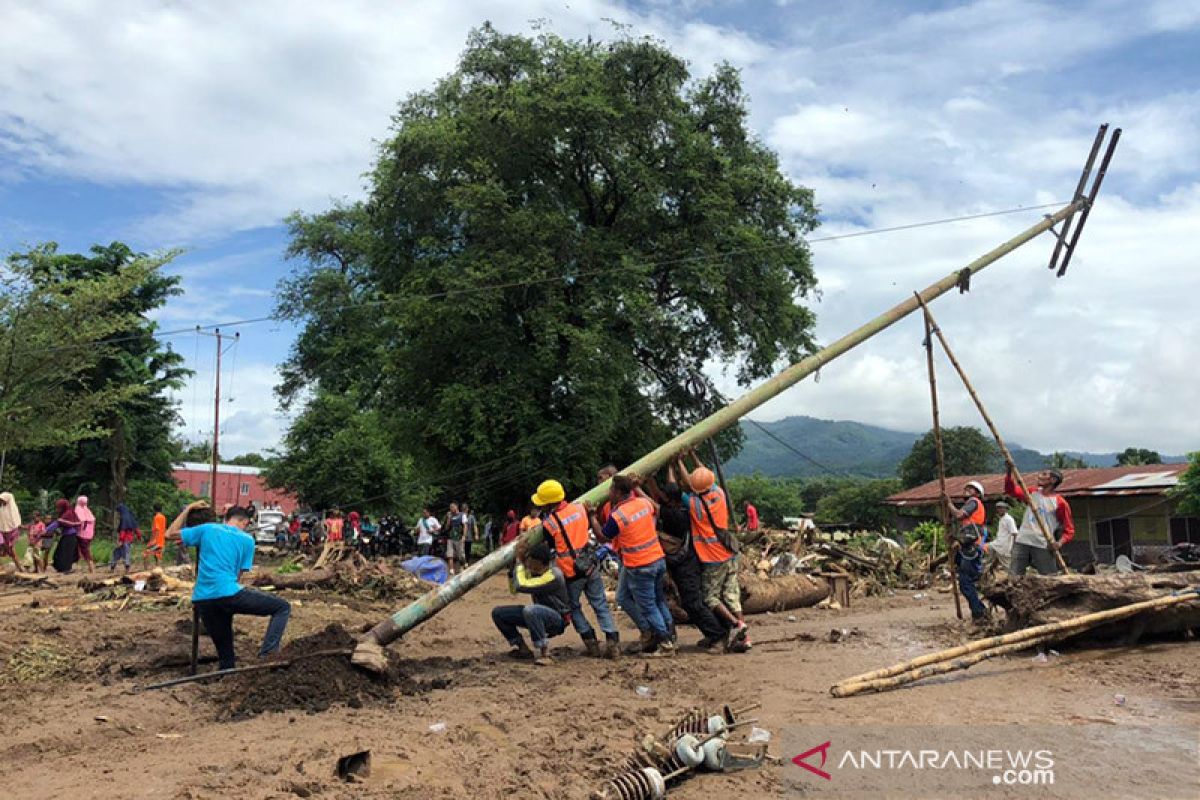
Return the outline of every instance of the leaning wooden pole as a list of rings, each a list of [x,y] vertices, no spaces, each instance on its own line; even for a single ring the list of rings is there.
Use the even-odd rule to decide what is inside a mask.
[[[1157,598],[1027,629],[1004,635],[984,638],[967,644],[929,654],[900,664],[849,678],[831,687],[831,694],[836,697],[848,697],[868,691],[888,689],[938,674],[965,668],[986,659],[1018,651],[1039,643],[1069,636],[1106,624],[1128,618],[1142,613],[1198,600],[1198,589],[1191,588]]]
[[[941,431],[936,378],[933,356],[932,324],[928,312],[924,316],[925,337],[924,341],[927,357],[927,368],[930,391],[937,472],[940,492],[940,516],[947,547],[949,572],[951,576],[951,584],[957,619],[962,620],[963,614],[957,576],[956,549],[952,540],[943,443]]]
[[[814,354],[798,362],[636,461],[625,469],[626,473],[651,474],[662,467],[679,452],[695,447],[735,423],[745,415],[817,371],[821,367],[901,320],[927,303],[969,281],[970,277],[1038,236],[1081,208],[1085,202],[1077,199],[1009,240],[931,285],[915,297],[910,297]],[[382,670],[386,665],[381,648],[396,640],[490,577],[507,569],[514,562],[515,542],[493,552],[437,589],[433,590],[378,624],[367,633],[354,653],[353,663],[369,669]],[[582,495],[579,500],[598,504],[608,495],[607,481]],[[531,542],[541,539],[541,530],[539,525],[527,531],[524,538]]]
[[[951,363],[954,367],[993,436],[1010,471],[1027,500],[1027,505],[1047,543],[1048,548],[1054,554],[1059,567],[1063,574],[1069,574],[1069,570],[1042,515],[1034,503],[1028,501],[1032,496],[1009,450],[976,391],[932,315],[925,301],[918,295],[917,300],[921,305],[934,333]]]

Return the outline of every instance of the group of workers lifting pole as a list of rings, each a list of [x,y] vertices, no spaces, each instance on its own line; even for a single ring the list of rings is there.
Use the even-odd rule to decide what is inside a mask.
[[[708,653],[748,652],[752,644],[742,614],[737,566],[739,548],[727,495],[694,451],[688,453],[693,465],[689,471],[682,456],[668,466],[667,483],[660,487],[653,477],[619,474],[611,465],[598,472],[598,483],[611,480],[608,500],[599,509],[587,503],[567,501],[565,488],[556,479],[542,482],[530,500],[540,514],[544,538],[534,546],[520,539],[510,580],[513,591],[531,594],[532,604],[499,606],[492,610],[493,622],[512,648],[511,656],[550,664],[549,641],[572,625],[583,640],[587,654],[617,659],[622,653],[613,609],[609,605],[601,572],[600,543],[607,543],[617,554],[620,565],[616,601],[640,630],[639,642],[623,652],[651,657],[671,656],[677,651],[676,626],[667,602],[667,578],[672,581],[689,622],[702,632],[697,648]],[[606,639],[603,648],[581,605],[585,596]],[[533,648],[526,643],[520,629],[527,629]]]

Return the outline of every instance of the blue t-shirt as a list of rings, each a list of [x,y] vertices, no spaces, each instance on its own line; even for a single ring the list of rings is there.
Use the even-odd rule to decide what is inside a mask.
[[[242,588],[238,581],[240,573],[252,568],[255,546],[254,538],[234,526],[218,523],[208,523],[184,529],[180,533],[183,545],[200,547],[200,561],[192,598],[193,601],[212,600],[236,595]]]

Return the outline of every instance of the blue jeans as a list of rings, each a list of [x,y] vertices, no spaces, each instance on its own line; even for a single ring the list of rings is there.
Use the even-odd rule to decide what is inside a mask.
[[[576,630],[583,639],[596,639],[595,632],[583,612],[580,600],[582,595],[586,595],[589,603],[595,613],[600,630],[604,632],[607,639],[614,640],[618,638],[617,627],[607,601],[603,580],[598,569],[588,577],[567,581],[567,588],[572,616],[572,622]]]
[[[533,647],[539,649],[548,646],[549,639],[564,632],[566,623],[558,612],[548,607],[535,604],[523,605],[513,605],[493,607],[492,618],[498,630],[510,645],[517,647],[524,643],[519,628],[529,629]]]
[[[646,627],[650,631],[662,640],[668,639],[673,621],[666,601],[665,590],[666,562],[663,558],[653,563],[642,567],[626,568],[629,584]]]
[[[118,563],[123,561],[124,565],[127,569],[131,566],[132,558],[132,542],[119,542],[117,547],[113,550],[109,566],[111,571]]]
[[[243,589],[236,594],[222,598],[194,602],[195,607],[217,651],[220,669],[230,669],[235,667],[234,636],[232,622],[235,614],[259,616],[271,616],[258,655],[265,656],[279,650],[282,637],[290,617],[290,603],[276,596],[252,589]]]
[[[639,609],[637,600],[633,593],[627,570],[622,564],[619,568],[618,584],[616,594],[616,601],[618,605],[630,618],[641,632],[646,632],[650,629]]]
[[[982,575],[983,569],[982,548],[976,548],[976,555],[972,558],[967,558],[960,552],[956,554],[956,562],[959,588],[961,593],[967,600],[973,619],[979,619],[986,616],[986,609],[978,594],[977,584]]]

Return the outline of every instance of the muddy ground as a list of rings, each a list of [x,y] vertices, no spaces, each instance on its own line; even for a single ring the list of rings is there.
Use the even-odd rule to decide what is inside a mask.
[[[757,771],[696,777],[669,792],[677,799],[801,796],[786,739],[788,725],[987,724],[1111,726],[1131,733],[1172,727],[1200,731],[1195,663],[1199,644],[1181,640],[1122,650],[1065,651],[1042,666],[1025,653],[893,692],[836,700],[827,693],[831,683],[963,640],[948,594],[904,592],[855,602],[848,610],[806,609],[752,618],[756,647],[750,655],[711,656],[684,649],[675,660],[624,659],[615,663],[582,657],[573,631],[554,640],[558,662],[553,668],[509,661],[490,621],[490,607],[512,601],[501,578],[493,579],[394,646],[394,670],[384,679],[366,678],[336,656],[253,676],[137,694],[135,687],[185,674],[191,614],[184,604],[153,609],[47,610],[80,594],[69,575],[52,588],[26,591],[0,585],[0,796],[11,798],[584,798],[599,785],[642,733],[661,733],[690,708],[761,703],[758,726],[774,733],[770,752],[783,760]],[[285,643],[291,651],[349,646],[347,633],[382,618],[389,604],[310,592],[287,592],[295,607]],[[338,756],[371,749],[373,773],[362,783],[344,784],[333,775]],[[242,662],[250,664],[265,622],[240,617],[238,647]],[[1095,772],[1096,797],[1108,796],[1103,764]],[[849,632],[832,643],[830,629]],[[687,628],[680,641],[698,638]]]

